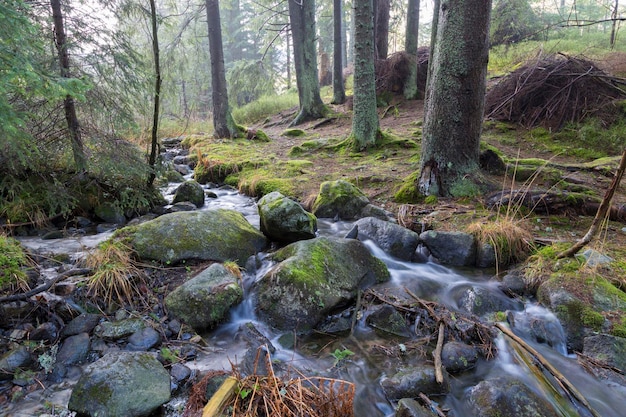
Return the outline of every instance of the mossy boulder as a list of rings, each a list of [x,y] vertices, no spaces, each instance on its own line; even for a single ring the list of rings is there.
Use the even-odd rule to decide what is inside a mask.
[[[122,208],[112,203],[108,202],[104,202],[103,204],[99,205],[94,209],[94,213],[98,218],[107,223],[120,224],[126,224],[126,218]]]
[[[376,217],[387,220],[388,216],[382,209],[372,206],[363,192],[349,182],[342,180],[323,182],[320,186],[320,191],[313,205],[312,210],[313,214],[319,218],[333,218],[337,217],[344,220],[350,220],[370,216]]]
[[[275,191],[262,197],[258,203],[258,210],[260,218],[260,230],[269,238],[274,241],[291,243],[300,240],[310,239],[314,238],[317,230],[317,218],[312,214],[306,211],[296,202],[286,197],[279,192]]]
[[[152,355],[145,353],[116,352],[110,353],[88,366],[74,387],[68,403],[69,410],[76,411],[79,415],[92,416],[116,416],[137,417],[150,415],[156,409],[169,400],[170,396],[170,376],[159,361]]]
[[[285,330],[311,330],[328,315],[352,303],[356,297],[358,290],[389,279],[390,274],[383,262],[371,255],[367,248],[359,241],[351,239],[331,238],[322,237],[290,244],[271,255],[270,260],[277,262],[254,286],[253,291],[255,295],[257,312],[275,327]]]
[[[193,180],[189,180],[184,182],[176,189],[173,201],[172,203],[175,204],[181,202],[190,202],[194,204],[197,208],[204,206],[205,195],[204,194],[204,188],[197,181]]]
[[[470,234],[462,232],[456,232],[438,231],[430,230],[420,234],[420,239],[433,255],[436,258],[443,264],[455,266],[475,266],[477,258],[477,243],[474,237]]]
[[[466,395],[466,401],[472,413],[471,415],[486,417],[517,416],[515,417],[555,417],[560,416],[548,400],[540,396],[522,382],[512,377],[502,377],[482,381],[470,389]]]
[[[243,290],[237,282],[237,277],[220,264],[214,264],[177,288],[165,298],[165,304],[172,315],[181,319],[196,330],[200,331],[213,328],[226,319],[230,308],[239,303],[243,297]]]
[[[253,227],[242,214],[233,210],[219,209],[217,210],[170,213],[139,225],[130,231],[130,243],[141,259],[155,260],[166,263],[174,263],[186,259],[193,259],[223,261],[234,261],[243,266],[249,257],[264,249],[268,243],[264,235]]]
[[[392,376],[382,378],[380,383],[386,397],[391,401],[406,398],[417,398],[421,392],[426,395],[439,395],[448,393],[450,389],[449,374],[444,370],[443,372],[444,380],[441,384],[436,381],[435,366],[424,364],[413,367],[408,367],[401,370]]]

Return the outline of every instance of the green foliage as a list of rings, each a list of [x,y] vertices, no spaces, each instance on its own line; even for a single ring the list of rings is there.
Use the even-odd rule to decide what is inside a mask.
[[[0,291],[8,287],[13,288],[17,286],[22,286],[25,281],[26,276],[22,268],[27,264],[28,259],[19,242],[0,233]]]
[[[280,95],[264,96],[254,101],[237,108],[234,108],[232,112],[233,118],[239,122],[245,124],[252,124],[285,110],[298,106],[298,97],[297,92],[290,91],[290,92]]]
[[[499,0],[495,4],[492,16],[490,31],[490,40],[492,45],[509,44],[527,40],[532,36],[536,36],[540,27],[537,17],[527,0]]]
[[[336,349],[335,351],[330,354],[332,355],[335,360],[335,362],[333,366],[335,366],[340,362],[346,359],[350,356],[354,355],[354,352],[353,352],[348,349],[344,349],[342,350]]]
[[[263,61],[254,61],[242,60],[234,63],[232,67],[227,73],[228,88],[230,99],[239,106],[247,104],[258,99],[263,96],[273,95],[275,93],[274,88],[274,81],[271,75],[263,65]]]

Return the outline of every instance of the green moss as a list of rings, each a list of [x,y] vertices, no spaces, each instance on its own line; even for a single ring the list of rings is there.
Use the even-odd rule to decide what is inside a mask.
[[[626,338],[626,317],[623,317],[619,323],[614,323],[610,333],[614,336],[625,338]]]
[[[424,201],[424,196],[420,194],[417,188],[418,181],[419,177],[419,171],[415,171],[404,179],[399,189],[395,192],[394,197],[394,202],[402,204],[418,203]]]
[[[300,129],[288,129],[282,132],[283,137],[284,136],[291,137],[298,137],[305,136],[306,134],[306,132],[304,130]]]
[[[481,195],[482,192],[479,186],[470,178],[466,177],[462,177],[451,184],[449,188],[449,192],[451,196],[456,197],[475,197]]]
[[[591,328],[596,331],[600,331],[604,322],[604,317],[599,313],[595,311],[588,307],[584,307],[580,313],[580,319],[583,325]]]
[[[20,284],[26,280],[26,275],[22,268],[28,263],[28,258],[18,241],[0,234],[0,291],[6,287],[12,287]]]

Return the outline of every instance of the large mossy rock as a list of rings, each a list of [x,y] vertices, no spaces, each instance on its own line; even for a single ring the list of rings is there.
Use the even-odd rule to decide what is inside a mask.
[[[355,224],[353,230],[348,234],[353,234],[361,241],[372,240],[386,253],[392,256],[405,261],[414,261],[416,248],[420,242],[418,234],[397,224],[374,217],[367,217],[358,220]]]
[[[292,243],[271,255],[270,259],[278,263],[267,272],[255,285],[253,289],[256,297],[256,310],[275,327],[286,330],[309,330],[313,328],[330,313],[352,302],[356,297],[358,290],[379,282],[384,282],[390,278],[390,274],[383,262],[371,255],[366,247],[359,240],[324,237]]]
[[[436,377],[435,366],[425,364],[413,367],[408,367],[399,371],[392,376],[382,378],[380,384],[388,400],[398,400],[404,398],[417,398],[421,392],[427,395],[439,395],[448,393],[450,389],[450,379],[448,374],[444,369],[443,373],[444,379],[441,384],[436,381]]]
[[[214,264],[177,288],[165,298],[165,304],[172,315],[181,319],[197,331],[211,329],[225,320],[231,307],[241,302],[243,295],[242,289],[237,282],[237,277],[220,264]]]
[[[556,417],[562,414],[557,413],[549,401],[539,396],[527,386],[520,381],[511,377],[503,377],[482,381],[468,391],[466,400],[474,416],[491,417],[511,416],[520,417]]]
[[[264,249],[267,244],[267,239],[246,220],[242,214],[233,210],[220,209],[197,212],[179,212],[167,214],[148,222],[142,223],[136,227],[130,237],[131,244],[140,258],[160,261],[166,263],[174,263],[186,259],[212,260],[221,262],[228,261],[234,261],[243,266],[249,257]]]
[[[75,386],[69,400],[68,408],[83,416],[136,417],[147,416],[170,399],[170,375],[155,357],[146,353],[115,352],[106,355],[87,367]]]
[[[262,197],[258,203],[258,210],[260,218],[260,230],[269,238],[274,241],[290,243],[302,240],[315,238],[317,228],[317,218],[312,214],[306,211],[296,202],[286,197],[279,192],[275,191]]]
[[[320,191],[313,205],[312,210],[313,214],[319,218],[339,218],[345,220],[351,220],[369,216],[376,217],[386,220],[390,218],[384,210],[370,204],[369,200],[362,191],[349,182],[342,180],[323,182],[320,186]]]
[[[193,180],[188,180],[183,183],[177,188],[174,196],[173,203],[174,204],[181,202],[189,202],[193,203],[197,207],[199,208],[205,205],[204,204],[205,196],[203,187],[197,181]]]

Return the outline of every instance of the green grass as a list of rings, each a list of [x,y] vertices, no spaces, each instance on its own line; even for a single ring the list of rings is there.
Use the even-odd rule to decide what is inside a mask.
[[[282,111],[298,106],[298,97],[297,92],[290,91],[284,94],[273,96],[263,96],[257,100],[240,107],[233,109],[232,114],[237,123],[244,124],[252,124],[261,121],[270,116],[281,112]]]
[[[26,275],[22,268],[27,264],[28,258],[18,241],[0,233],[0,291],[6,288],[13,289],[16,287],[23,287],[26,281]]]

